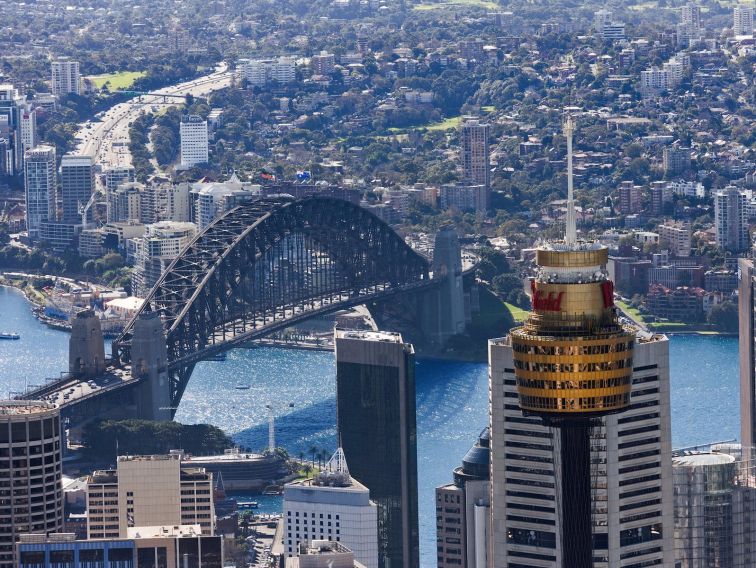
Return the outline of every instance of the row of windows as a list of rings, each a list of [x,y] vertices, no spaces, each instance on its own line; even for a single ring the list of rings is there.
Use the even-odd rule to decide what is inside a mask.
[[[631,351],[635,342],[631,340],[628,342],[606,343],[590,345],[580,344],[557,345],[537,344],[530,345],[521,343],[516,341],[512,342],[512,352],[539,355],[548,355],[555,356],[564,355],[573,356],[606,354],[610,353]]]

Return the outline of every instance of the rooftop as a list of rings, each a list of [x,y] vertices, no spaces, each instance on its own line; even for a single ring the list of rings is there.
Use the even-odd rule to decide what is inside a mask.
[[[368,341],[384,342],[403,343],[401,334],[396,332],[376,331],[367,331],[345,330],[336,329],[335,334],[336,339],[350,339]]]
[[[7,400],[3,401],[0,401],[0,415],[10,416],[25,415],[48,412],[57,408],[57,405],[41,401],[19,400]]]
[[[176,525],[154,526],[131,527],[127,529],[128,538],[157,538],[180,537],[195,537],[202,534],[202,530],[201,525]]]

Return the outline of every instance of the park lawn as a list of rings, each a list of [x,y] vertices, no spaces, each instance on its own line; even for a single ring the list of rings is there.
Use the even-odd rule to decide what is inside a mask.
[[[143,71],[120,71],[122,72],[87,77],[100,90],[107,82],[110,91],[121,90],[129,88],[136,80],[147,74]]]
[[[640,322],[644,322],[644,317],[638,309],[632,307],[628,304],[620,300],[616,300],[616,304],[624,311],[631,315]]]
[[[528,315],[528,311],[523,309],[508,302],[504,302],[505,307],[507,308],[511,315],[515,323],[521,323],[526,319]]]
[[[412,9],[422,11],[428,11],[440,9],[447,7],[469,6],[474,7],[478,7],[489,10],[498,10],[501,6],[494,2],[486,0],[442,0],[438,2],[428,3],[422,3],[414,6]]]
[[[462,117],[459,116],[449,118],[437,123],[428,125],[427,127],[422,127],[429,131],[443,131],[450,130],[458,128],[462,121]]]

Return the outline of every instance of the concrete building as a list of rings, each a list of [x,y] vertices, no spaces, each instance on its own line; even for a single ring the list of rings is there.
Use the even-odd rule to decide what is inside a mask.
[[[487,568],[488,551],[490,530],[490,450],[490,430],[486,428],[472,447],[463,458],[462,466],[455,468],[453,474],[454,482],[436,488],[436,522],[437,568]]]
[[[691,253],[691,245],[692,231],[689,223],[670,221],[658,226],[657,231],[659,235],[662,249],[667,249],[673,256],[682,257],[688,257]]]
[[[753,19],[754,10],[753,5],[745,4],[736,4],[733,9],[733,32],[735,36],[744,35],[753,35],[754,26]]]
[[[33,240],[39,240],[41,224],[48,221],[55,221],[57,217],[56,185],[57,185],[55,148],[48,146],[39,146],[26,152],[24,162],[24,177],[26,208],[26,222],[29,238]]]
[[[19,137],[21,144],[21,152],[25,153],[28,150],[35,148],[37,144],[37,120],[36,122],[37,113],[35,108],[25,108],[20,111],[19,122]]]
[[[149,184],[142,195],[142,217],[144,223],[151,224],[161,221],[192,222],[192,200],[191,191],[192,185],[188,182]]]
[[[274,82],[284,84],[296,81],[296,63],[294,57],[280,57],[276,59],[257,60],[245,59],[239,59],[237,63],[237,74],[240,81],[247,81],[252,87],[262,87]]]
[[[672,567],[674,563],[674,542],[668,342],[665,336],[641,334],[634,348],[631,400],[630,408],[621,413],[605,417],[591,435],[591,457],[596,470],[592,474],[594,564],[595,568],[611,568],[639,563]],[[518,404],[512,347],[507,338],[489,341],[491,425],[492,555],[495,566],[521,565],[536,568],[559,568],[563,566],[560,538],[561,530],[555,488],[561,486],[557,437],[536,418],[524,416]]]
[[[612,21],[613,13],[609,10],[602,8],[594,13],[593,27],[596,32],[599,33],[603,30],[604,26]]]
[[[460,183],[443,184],[439,189],[438,194],[438,204],[440,208],[446,210],[453,207],[463,212],[475,212],[481,214],[485,214],[489,206],[490,200],[490,189],[483,184],[471,185]]]
[[[233,173],[229,180],[224,182],[202,183],[193,184],[190,192],[194,207],[194,220],[201,231],[218,217],[235,206],[259,197],[259,186],[244,184]]]
[[[17,568],[65,567],[82,568],[181,568],[223,568],[223,537],[203,535],[199,525],[173,525],[169,526],[137,527],[129,529],[127,537],[121,538],[90,540],[77,540],[73,533],[35,534],[22,535],[17,547]]]
[[[78,60],[77,62],[65,57],[60,58],[52,61],[51,68],[51,91],[53,95],[58,96],[73,94],[77,95],[81,94],[81,79]]]
[[[690,148],[675,146],[668,146],[663,149],[663,167],[665,175],[674,175],[682,173],[691,168],[691,152]]]
[[[354,553],[354,558],[368,568],[378,568],[378,544],[377,505],[370,500],[370,490],[351,477],[343,451],[339,447],[323,469],[311,479],[284,485],[283,515],[285,524],[283,538],[286,554],[290,557],[297,555],[302,545],[312,540],[328,540],[343,544]]]
[[[673,459],[675,498],[675,523],[676,567],[681,568],[709,568],[714,566],[722,568],[748,567],[753,564],[753,548],[756,543],[756,474],[751,448],[741,449],[740,445],[722,444],[717,446],[677,452]]]
[[[640,76],[639,90],[644,97],[654,97],[672,88],[673,84],[668,70],[653,67],[649,69],[641,71]]]
[[[322,51],[320,53],[311,57],[310,61],[310,65],[313,75],[320,75],[327,76],[333,73],[335,69],[335,54]]]
[[[78,377],[96,377],[102,374],[105,369],[104,339],[100,320],[92,310],[85,310],[76,314],[72,321],[71,334],[69,340],[69,374]]]
[[[105,169],[105,184],[108,191],[112,191],[116,189],[123,183],[130,183],[136,181],[135,176],[135,170],[133,166],[116,166]]]
[[[92,156],[67,154],[62,156],[60,168],[61,182],[62,221],[66,223],[81,223],[82,219],[81,211],[85,208],[91,197],[95,187],[94,162]],[[94,210],[90,207],[87,212],[86,221],[92,222]]]
[[[59,410],[55,405],[37,401],[1,401],[0,406],[0,461],[0,478],[4,480],[0,485],[0,495],[0,568],[14,568],[14,544],[22,534],[33,532],[44,533],[61,531],[63,526],[62,455],[63,436],[61,430]],[[13,489],[9,489],[12,479]]]
[[[215,478],[222,477],[224,487],[227,491],[246,492],[261,491],[273,481],[285,478],[288,474],[284,461],[278,456],[274,454],[257,454],[240,452],[238,448],[225,450],[224,454],[211,456],[198,456],[182,455],[182,465],[187,467],[202,468],[213,474]]]
[[[673,201],[672,196],[672,191],[668,184],[662,181],[663,182],[651,182],[649,191],[650,203],[650,214],[657,216],[663,215],[665,211],[665,207]]]
[[[750,237],[748,228],[747,207],[747,196],[736,187],[732,186],[719,191],[714,194],[716,242],[717,247],[732,252],[740,252],[748,249],[750,245]]]
[[[183,116],[180,125],[180,138],[181,142],[180,155],[180,163],[182,167],[190,167],[209,162],[209,138],[207,121],[196,115]]]
[[[687,47],[696,42],[701,38],[702,34],[701,17],[700,6],[695,4],[688,4],[681,7],[681,20],[677,27],[677,39],[679,47]]]
[[[337,427],[344,452],[350,462],[350,473],[358,481],[369,488],[371,497],[378,506],[378,556],[380,568],[402,567],[419,568],[419,542],[417,490],[416,413],[415,402],[415,363],[413,346],[403,342],[400,334],[387,332],[347,331],[336,329],[335,334],[337,405]]]
[[[618,208],[619,212],[626,215],[640,213],[642,202],[642,186],[635,185],[632,181],[624,181],[620,183],[618,190],[619,192]]]
[[[473,185],[484,185],[488,190],[490,187],[490,152],[489,147],[490,125],[473,118],[466,118],[462,125],[462,146],[461,150],[465,183]],[[483,209],[487,209],[490,205],[487,198]]]
[[[143,197],[145,192],[145,188],[143,184],[136,182],[122,182],[114,189],[108,188],[106,197],[107,201],[107,223],[132,221],[143,222],[147,220],[143,214]]]
[[[756,439],[756,293],[756,272],[753,258],[739,258],[738,263],[738,273],[739,349],[740,399],[741,432],[740,439],[743,447],[752,448]]]
[[[193,239],[197,232],[196,224],[190,223],[169,222],[165,221],[146,226],[146,232],[144,236],[133,240],[135,248],[135,267],[133,275],[134,296],[145,297],[151,288],[155,285],[165,269],[186,245]]]
[[[150,456],[119,456],[115,470],[96,471],[87,478],[87,535],[89,539],[124,538],[129,537],[129,529],[146,526],[200,525],[202,535],[213,535],[215,528],[215,516],[213,500],[213,476],[198,468],[181,468],[180,455],[154,455]]]

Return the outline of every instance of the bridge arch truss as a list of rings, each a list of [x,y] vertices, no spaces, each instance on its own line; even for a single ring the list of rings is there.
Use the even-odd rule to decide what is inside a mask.
[[[144,310],[158,312],[163,321],[167,344],[172,408],[177,407],[196,363],[252,339],[258,338],[314,316],[430,285],[428,261],[412,249],[386,224],[367,210],[347,201],[333,198],[314,197],[298,200],[279,196],[237,206],[216,220],[195,237],[165,271],[121,336],[114,341],[114,357],[122,364],[130,363],[130,347],[135,321]]]

